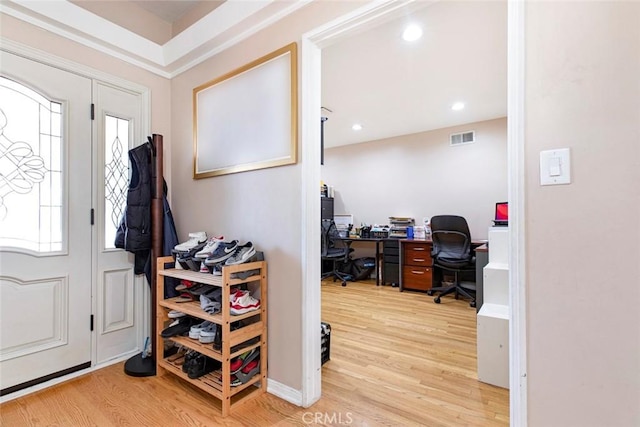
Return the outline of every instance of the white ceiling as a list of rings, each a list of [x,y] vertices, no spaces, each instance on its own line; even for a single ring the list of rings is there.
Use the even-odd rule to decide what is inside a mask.
[[[507,116],[507,2],[437,2],[412,13],[382,24],[322,50],[322,105],[334,112],[322,111],[322,115],[329,118],[325,123],[325,147],[350,144],[436,129]],[[400,36],[408,23],[416,23],[424,29],[422,38],[412,43],[404,41]],[[466,106],[463,111],[452,111],[451,107],[454,102],[464,102]],[[351,127],[355,123],[362,124],[362,131],[353,131]]]
[[[506,54],[507,2],[503,1],[471,2],[414,2],[396,12],[397,19],[387,18],[343,37],[336,43],[323,49],[322,60],[322,105],[332,110],[320,113],[330,119],[325,124],[325,146],[329,147],[362,142],[496,118],[506,116]],[[168,78],[172,77],[194,66],[304,6],[312,0],[280,1],[268,0],[226,1],[166,43],[160,45],[108,20],[113,19],[114,13],[97,15],[69,1],[61,0],[34,2],[19,0],[3,0],[0,4],[0,11],[92,47]],[[144,0],[129,2],[171,24],[199,6],[203,1],[156,1]],[[423,28],[424,36],[415,43],[404,42],[399,35],[407,22],[417,23]],[[462,111],[451,111],[451,104],[464,101],[467,107]],[[364,127],[356,133],[350,127],[357,122]]]
[[[167,22],[172,23],[182,17],[185,13],[194,8],[199,4],[204,2],[197,0],[162,1],[148,0],[143,0],[139,1],[130,1],[145,10],[152,13]]]

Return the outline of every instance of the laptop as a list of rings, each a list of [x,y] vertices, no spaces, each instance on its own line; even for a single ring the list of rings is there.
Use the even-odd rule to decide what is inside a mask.
[[[496,202],[495,213],[494,226],[508,226],[508,202]]]

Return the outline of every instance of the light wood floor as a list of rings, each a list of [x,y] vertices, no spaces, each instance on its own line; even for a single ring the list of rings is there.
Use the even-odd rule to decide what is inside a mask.
[[[446,297],[441,305],[433,304],[433,298],[420,293],[398,292],[397,288],[377,287],[371,282],[354,282],[343,288],[339,283],[323,282],[322,319],[332,325],[330,361],[323,366],[323,398],[309,409],[300,408],[267,394],[245,404],[228,418],[219,417],[219,402],[172,376],[141,378],[127,377],[120,363],[48,389],[0,405],[0,426],[290,426],[313,425],[394,426],[505,426],[509,424],[508,391],[478,382],[476,372],[476,348],[475,311],[465,302]]]

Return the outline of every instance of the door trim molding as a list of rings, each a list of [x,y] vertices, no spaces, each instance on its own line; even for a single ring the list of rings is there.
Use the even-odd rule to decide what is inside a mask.
[[[302,35],[301,40],[301,92],[305,95],[301,106],[303,146],[308,147],[303,152],[301,190],[302,194],[302,237],[303,262],[307,267],[303,277],[302,296],[303,328],[302,335],[302,406],[308,407],[321,397],[321,372],[319,357],[320,289],[319,258],[319,233],[316,229],[320,215],[320,205],[317,195],[317,184],[320,180],[320,130],[319,117],[321,93],[321,49],[353,29],[404,6],[409,2],[382,1],[369,4]],[[524,174],[525,48],[525,4],[523,0],[509,0],[508,7],[508,168],[510,212],[510,249],[509,253],[510,315],[509,349],[510,369],[510,417],[512,426],[527,426],[526,330],[525,245]]]
[[[525,71],[526,57],[525,14],[526,4],[524,0],[508,0],[508,127],[507,131],[508,163],[508,198],[510,206],[509,211],[509,294],[510,304],[509,347],[510,425],[527,427],[527,332],[526,324],[527,310],[526,300],[525,215],[525,120],[526,78]]]

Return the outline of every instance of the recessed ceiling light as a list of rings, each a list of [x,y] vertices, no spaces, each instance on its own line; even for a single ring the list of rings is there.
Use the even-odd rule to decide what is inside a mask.
[[[422,28],[415,24],[410,24],[412,25],[407,26],[403,32],[402,36],[405,41],[407,41],[412,42],[417,40],[421,37],[423,33]]]
[[[362,125],[356,123],[352,126],[352,130],[357,131],[361,130],[362,129]]]
[[[461,102],[457,102],[453,104],[451,108],[452,110],[457,111],[461,110],[465,108],[465,104]]]

